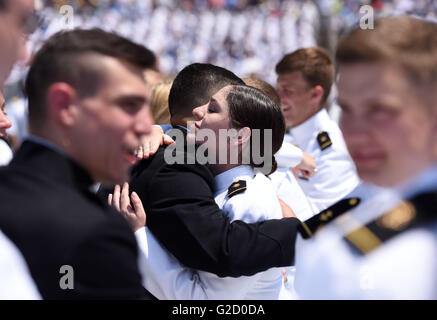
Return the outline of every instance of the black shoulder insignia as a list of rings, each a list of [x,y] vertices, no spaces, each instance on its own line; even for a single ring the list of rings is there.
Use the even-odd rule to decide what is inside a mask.
[[[317,140],[321,150],[324,150],[332,145],[332,142],[327,132],[325,131],[320,131],[317,137]]]
[[[412,202],[402,201],[399,205],[366,225],[364,225],[345,235],[344,238],[349,245],[350,245],[361,254],[366,254],[371,251],[380,246],[381,244],[397,235],[403,231],[412,227],[417,224],[416,213],[416,209]]]
[[[344,213],[357,206],[360,202],[360,198],[348,198],[342,200],[338,202],[326,209],[322,211],[318,214],[303,222],[298,226],[298,230],[304,239],[310,238],[317,230],[328,223]]]
[[[244,193],[247,188],[247,185],[245,180],[236,180],[238,181],[234,181],[229,187],[228,190],[228,194],[227,194],[229,198],[240,193]]]

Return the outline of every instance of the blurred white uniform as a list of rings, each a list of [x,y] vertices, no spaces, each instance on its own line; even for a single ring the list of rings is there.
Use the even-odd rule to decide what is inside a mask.
[[[282,147],[275,155],[276,160],[278,165],[278,169],[274,173],[269,176],[276,187],[278,197],[291,207],[298,218],[303,221],[308,219],[314,215],[314,213],[305,195],[291,169],[300,163],[303,158],[303,153],[301,149],[289,143],[283,143]]]
[[[359,179],[357,175],[355,166],[348,152],[341,132],[338,126],[329,116],[326,110],[323,107],[318,113],[300,125],[291,128],[289,132],[285,134],[284,142],[293,144],[314,157],[318,171],[311,179],[303,179],[299,178],[298,182],[307,198],[312,208],[313,212],[317,213],[337,202],[345,197],[358,185]]]
[[[24,259],[21,254],[12,242],[0,231],[0,300],[36,300],[41,298],[30,274]]]
[[[375,187],[368,187],[364,201],[356,208],[334,220],[315,234],[313,238],[306,240],[298,239],[296,247],[296,265],[297,269],[295,286],[300,298],[305,299],[437,299],[437,218],[433,213],[436,207],[426,208],[434,215],[430,222],[418,227],[408,228],[408,225],[423,214],[423,207],[418,211],[408,202],[403,201],[397,192]],[[403,198],[412,198],[417,194],[432,190],[434,199],[437,191],[437,168],[432,172],[428,171],[413,182],[414,188],[401,193]],[[419,190],[416,186],[423,186]]]
[[[303,158],[303,151],[291,143],[283,143],[280,149],[275,155],[276,160],[278,165],[278,169],[274,173],[269,176],[276,188],[278,197],[292,208],[298,219],[304,221],[312,217],[315,213],[312,209],[305,194],[302,190],[291,168],[299,164]],[[289,299],[296,299],[294,288],[295,266],[285,267],[286,273],[287,281],[283,286],[280,296],[280,300]]]
[[[8,163],[12,160],[13,154],[13,153],[7,142],[2,139],[0,139],[0,166],[4,166],[10,164]]]
[[[239,299],[278,299],[282,284],[281,268],[273,268],[249,277],[243,276],[236,278],[227,277],[221,278],[211,273],[185,268],[169,253],[161,246],[157,240],[147,228],[142,228],[135,232],[140,250],[140,269],[143,274],[143,286],[159,299],[224,299],[228,300]],[[252,223],[269,219],[282,219],[282,212],[276,194],[276,190],[268,178],[261,173],[254,174],[253,169],[249,166],[238,166],[216,176],[214,180],[215,184],[215,200],[226,216],[231,220],[241,220],[247,223]]]

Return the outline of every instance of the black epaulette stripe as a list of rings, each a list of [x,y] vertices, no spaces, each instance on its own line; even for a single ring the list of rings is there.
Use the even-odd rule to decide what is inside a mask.
[[[360,202],[360,198],[348,198],[342,200],[338,202],[326,209],[322,211],[318,214],[303,222],[298,226],[298,230],[304,239],[310,238],[317,230],[328,223],[344,213],[357,206]]]
[[[320,131],[318,135],[317,136],[317,141],[322,151],[332,145],[332,142],[330,138],[328,133],[325,131]]]
[[[409,201],[403,201],[393,209],[380,216],[366,225],[355,230],[344,236],[344,238],[349,245],[360,254],[365,255],[391,239],[404,232],[418,226],[423,225],[432,220],[437,220],[436,210],[437,206],[437,193],[427,193],[415,197]]]
[[[229,186],[227,195],[229,198],[237,194],[244,192],[247,188],[247,184],[245,180],[239,180],[235,181]]]

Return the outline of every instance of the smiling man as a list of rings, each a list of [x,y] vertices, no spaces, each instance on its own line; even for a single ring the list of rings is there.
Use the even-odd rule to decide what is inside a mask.
[[[338,126],[329,116],[325,107],[334,78],[334,66],[327,52],[323,48],[314,47],[310,48],[302,48],[284,56],[276,66],[278,92],[281,99],[281,106],[288,130],[284,139],[284,147],[289,144],[293,144],[314,157],[318,171],[312,178],[299,177],[298,181],[308,200],[314,213],[318,213],[342,199],[356,187],[359,182],[354,165],[346,148],[341,131]],[[277,155],[281,156],[281,149]]]
[[[298,291],[302,298],[350,299],[437,299],[437,218],[436,214],[437,175],[435,153],[435,143],[437,135],[437,94],[435,88],[437,84],[437,24],[405,16],[376,20],[374,30],[354,29],[340,42],[336,54],[339,67],[339,103],[342,109],[341,124],[346,143],[355,162],[360,178],[366,182],[382,187],[388,187],[396,191],[391,195],[381,189],[373,193],[374,197],[364,204],[338,218],[321,230],[306,245],[305,250],[312,253],[295,258],[303,273],[295,277],[299,280]]]
[[[22,144],[9,166],[0,170],[0,200],[2,207],[0,214],[0,223],[2,230],[21,251],[39,290],[44,299],[97,298],[146,298],[147,293],[141,284],[141,278],[137,265],[137,248],[135,238],[123,218],[95,196],[90,190],[93,183],[101,181],[118,184],[128,178],[128,170],[135,160],[133,153],[138,146],[140,136],[149,132],[152,124],[148,103],[149,96],[142,73],[143,69],[149,62],[142,47],[114,34],[95,29],[91,30],[76,30],[59,33],[50,38],[35,56],[26,81],[26,89],[29,99],[29,121],[32,136]],[[71,270],[66,288],[61,285],[62,270],[67,267]]]

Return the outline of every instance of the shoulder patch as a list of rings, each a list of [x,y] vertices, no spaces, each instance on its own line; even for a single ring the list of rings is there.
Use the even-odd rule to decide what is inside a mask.
[[[245,180],[239,180],[235,181],[229,186],[228,191],[228,195],[227,193],[228,198],[230,198],[235,195],[245,192],[245,191],[247,188],[247,184]]]
[[[394,237],[403,231],[409,229],[414,226],[419,222],[416,218],[416,209],[413,203],[405,201],[402,201],[398,206],[385,213],[381,216],[366,225],[363,225],[355,230],[344,236],[345,241],[361,254],[366,254],[375,249],[385,242]]]
[[[321,150],[324,150],[332,145],[332,142],[327,132],[325,131],[320,131],[317,137],[317,140]]]
[[[357,206],[360,202],[360,198],[347,198],[342,200],[322,211],[318,214],[303,222],[298,226],[298,230],[304,239],[310,238],[317,230],[344,213]]]

